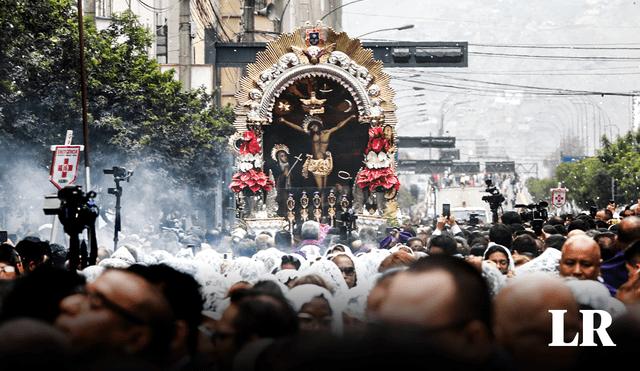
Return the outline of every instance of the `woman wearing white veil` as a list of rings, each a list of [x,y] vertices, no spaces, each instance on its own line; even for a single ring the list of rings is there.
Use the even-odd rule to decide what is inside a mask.
[[[334,296],[327,290],[319,286],[311,284],[305,284],[294,287],[285,294],[295,310],[298,314],[300,321],[300,329],[303,331],[308,331],[328,329],[335,335],[342,336],[343,330],[342,310],[336,303]],[[314,299],[319,297],[325,299],[331,312],[326,316],[319,318],[318,314],[326,312],[326,310],[319,310],[317,307],[323,305],[324,301]]]
[[[236,280],[239,276],[241,281],[245,281],[253,285],[257,282],[259,276],[267,273],[264,263],[262,261],[253,259],[248,257],[238,257],[231,262],[224,274],[229,280],[231,284],[236,283],[230,281]]]
[[[364,292],[370,290],[371,286],[368,277],[365,273],[366,269],[365,263],[361,259],[357,259],[352,255],[351,251],[347,249],[348,252],[339,252],[327,255],[327,260],[337,264],[340,263],[335,259],[341,256],[345,256],[350,259],[353,264],[354,270],[354,284],[350,286],[347,280],[351,277],[345,277],[349,272],[342,272],[345,279],[345,282],[349,288],[349,291],[354,290],[360,291]]]
[[[511,253],[507,247],[494,243],[489,243],[487,248],[483,254],[483,260],[490,260],[494,261],[498,265],[498,269],[504,274],[515,269],[515,265]],[[494,253],[499,253],[503,255],[507,260],[506,262],[496,261],[491,258]]]
[[[326,281],[329,286],[334,297],[338,297],[349,289],[340,270],[336,264],[328,260],[318,260],[304,273],[309,274],[313,273],[318,275]]]

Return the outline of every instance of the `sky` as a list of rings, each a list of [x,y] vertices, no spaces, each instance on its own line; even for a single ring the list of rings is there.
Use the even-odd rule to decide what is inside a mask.
[[[361,41],[465,41],[469,44],[468,68],[423,68],[419,69],[389,68],[384,71],[393,76],[391,85],[397,92],[395,101],[400,122],[397,128],[399,135],[436,135],[441,122],[447,135],[455,136],[461,148],[461,161],[477,161],[482,145],[488,146],[490,155],[498,159],[507,159],[527,163],[542,161],[557,149],[564,137],[583,146],[582,154],[593,156],[601,146],[599,139],[604,133],[610,136],[624,135],[632,126],[631,93],[640,89],[640,39],[638,31],[640,23],[640,2],[615,0],[555,0],[517,1],[513,0],[433,1],[343,0],[343,31],[354,37],[376,30],[413,24],[414,28],[401,31],[375,32],[363,37]],[[549,168],[539,174],[549,176]],[[413,87],[425,89],[416,92]]]

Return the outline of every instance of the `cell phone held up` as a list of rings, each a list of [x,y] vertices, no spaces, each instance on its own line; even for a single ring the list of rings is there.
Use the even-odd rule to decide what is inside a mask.
[[[448,219],[450,215],[450,204],[443,204],[443,210],[442,215],[446,218]]]

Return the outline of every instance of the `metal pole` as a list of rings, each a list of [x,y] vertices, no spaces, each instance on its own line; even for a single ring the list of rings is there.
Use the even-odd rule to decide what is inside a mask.
[[[115,180],[116,184],[115,194],[116,198],[115,214],[114,233],[114,253],[118,247],[118,233],[121,229],[121,209],[120,198],[122,193],[122,189],[119,183],[118,179]]]
[[[179,32],[179,80],[183,83],[182,90],[184,92],[189,92],[191,88],[191,33],[190,26],[191,28],[190,19],[190,0],[180,0]]]
[[[611,199],[614,200],[615,200],[615,184],[614,179],[615,178],[611,177]]]
[[[243,16],[244,20],[244,34],[242,37],[242,42],[254,42],[255,40],[254,33],[255,29],[254,24],[254,16],[255,0],[245,0],[244,12]]]
[[[87,95],[86,74],[85,61],[84,38],[83,19],[82,0],[78,0],[77,2],[79,26],[79,44],[80,50],[81,80],[82,102],[83,129],[84,139],[84,152],[86,184],[86,192],[90,192],[90,174],[89,151],[88,119],[87,116]]]

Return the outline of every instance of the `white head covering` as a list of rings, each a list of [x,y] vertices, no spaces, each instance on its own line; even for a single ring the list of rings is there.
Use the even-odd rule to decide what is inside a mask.
[[[176,255],[177,258],[183,258],[192,260],[195,259],[194,252],[193,254],[193,249],[189,248],[181,248],[179,252]]]
[[[356,278],[356,285],[353,289],[360,287],[367,287],[370,285],[368,277],[365,273],[367,268],[365,264],[362,260],[355,258],[349,251],[348,253],[342,252],[336,252],[338,253],[328,255],[326,260],[333,261],[331,260],[338,256],[345,255],[353,262],[356,273],[355,272]]]
[[[541,272],[554,276],[558,276],[559,272],[558,268],[562,253],[559,249],[548,247],[542,254],[528,262],[517,267],[514,271],[516,275],[520,275],[528,273]]]
[[[216,271],[217,273],[221,273],[221,267],[223,262],[223,258],[221,254],[216,251],[212,249],[208,249],[206,250],[202,250],[198,252],[195,256],[195,260],[206,264],[210,266],[212,270]]]
[[[283,269],[285,270],[281,270],[277,271],[274,275],[271,275],[276,278],[280,283],[285,284],[291,280],[294,280],[299,277],[303,275],[300,271],[293,269]]]
[[[154,257],[158,262],[172,258],[173,258],[173,255],[167,251],[162,249],[158,249],[150,253],[150,255]]]
[[[314,263],[305,273],[312,273],[317,274],[324,279],[331,289],[331,291],[335,296],[339,296],[343,292],[347,291],[348,287],[340,270],[336,264],[330,261],[326,260],[319,260]]]
[[[225,272],[225,276],[230,278],[234,276],[239,276],[241,281],[245,281],[253,285],[257,282],[259,276],[267,273],[264,262],[247,257],[239,257],[233,260]]]
[[[310,245],[305,245],[300,248],[299,250],[305,254],[307,260],[311,261],[315,261],[316,257],[322,256],[320,250],[320,248],[316,245],[308,244]]]
[[[345,313],[351,317],[356,318],[361,321],[365,321],[367,319],[365,313],[368,295],[368,292],[364,293],[354,288],[350,290],[342,297],[340,307],[342,307],[343,313]]]
[[[257,260],[262,261],[265,266],[267,272],[271,272],[274,268],[278,267],[281,261],[281,256],[285,254],[279,250],[275,248],[269,248],[265,250],[261,250],[254,254],[253,259]]]
[[[509,249],[504,246],[497,244],[493,242],[490,242],[487,247],[483,254],[483,260],[487,260],[488,259],[487,252],[494,246],[498,246],[507,256],[509,262],[508,265],[507,271],[511,271],[515,269],[515,265],[513,259],[513,258],[509,250]]]
[[[107,258],[109,259],[104,259],[100,261],[98,265],[107,268],[125,268],[131,265],[131,264],[124,260],[116,258]]]
[[[324,253],[324,257],[326,258],[330,255],[335,255],[342,252],[338,251],[334,252],[332,252],[336,247],[341,246],[345,251],[341,253],[347,254],[353,257],[353,255],[350,248],[346,246],[343,244],[334,244],[334,245],[326,249]]]
[[[164,264],[169,266],[179,271],[190,275],[194,278],[197,274],[199,265],[204,263],[196,261],[192,259],[174,257],[174,258],[164,260],[159,263]]]
[[[258,278],[257,282],[264,281],[270,281],[276,283],[280,288],[283,294],[284,294],[289,291],[289,288],[274,275],[275,274],[266,273],[259,277]],[[292,270],[290,271],[294,271],[296,270]]]
[[[141,251],[143,259],[142,259],[144,264],[149,265],[159,264],[156,258],[148,254],[144,253]]]
[[[122,260],[128,264],[128,265],[132,265],[136,263],[136,260],[129,250],[125,246],[121,246],[112,254],[111,259],[118,259]]]
[[[203,310],[217,313],[221,315],[223,310],[222,303],[226,295],[228,288],[223,276],[219,273],[209,268],[205,270],[199,269],[196,278],[201,285],[201,293],[204,300],[203,306]]]
[[[362,274],[368,278],[377,275],[380,264],[387,256],[391,254],[388,249],[372,249],[372,251],[368,253],[359,254],[356,259],[359,263],[362,268]]]
[[[337,306],[333,295],[326,289],[317,285],[311,284],[303,284],[295,287],[288,291],[285,295],[290,302],[297,313],[299,313],[303,305],[311,301],[316,297],[321,296],[327,300],[331,309],[333,318],[332,323],[332,332],[336,335],[342,335],[343,331],[342,309]]]
[[[596,310],[603,310],[611,314],[613,320],[614,319],[628,312],[627,311],[626,306],[619,300],[611,296],[611,295],[607,287],[603,284],[597,281],[591,280],[579,280],[573,277],[569,277],[565,279],[565,283],[571,288],[576,299],[580,304],[587,305]]]
[[[101,275],[105,268],[104,266],[96,265],[90,265],[92,266],[88,266],[81,271],[82,274],[85,278],[86,283],[91,283],[96,278],[100,275]]]

